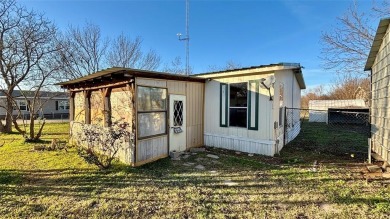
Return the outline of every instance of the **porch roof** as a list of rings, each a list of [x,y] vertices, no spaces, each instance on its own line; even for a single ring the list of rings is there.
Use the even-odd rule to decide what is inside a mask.
[[[205,79],[191,76],[180,75],[161,72],[144,70],[127,68],[117,67],[114,67],[96,72],[83,77],[68,81],[56,84],[64,88],[68,88],[79,85],[90,86],[94,86],[95,84],[111,82],[118,81],[124,81],[136,77],[163,79],[183,81],[205,82]]]

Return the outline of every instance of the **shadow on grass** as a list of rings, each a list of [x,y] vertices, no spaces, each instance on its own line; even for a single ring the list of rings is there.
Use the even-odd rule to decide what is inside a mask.
[[[167,158],[135,168],[117,163],[110,170],[83,169],[23,170],[0,170],[0,206],[9,209],[14,209],[18,206],[28,206],[23,209],[22,216],[84,217],[103,213],[108,217],[117,217],[124,214],[129,217],[150,217],[156,214],[165,215],[202,215],[206,217],[212,217],[216,212],[225,215],[241,215],[245,212],[259,213],[259,210],[272,212],[277,208],[282,212],[288,212],[295,208],[305,209],[327,203],[366,205],[372,206],[376,204],[384,208],[380,203],[386,202],[386,197],[374,196],[367,196],[351,192],[350,185],[345,182],[343,172],[333,176],[331,170],[325,170],[320,172],[312,172],[308,170],[309,164],[297,168],[293,165],[280,163],[280,158],[274,158],[274,164],[265,162],[270,157],[236,155],[230,151],[215,149],[211,149],[206,153],[201,153],[179,161],[173,161]],[[196,170],[193,166],[188,167],[183,164],[192,162],[197,164],[202,163],[207,170]],[[219,155],[219,160],[206,158],[207,153],[214,153]],[[72,208],[64,202],[79,205],[81,209],[67,210]],[[57,215],[54,210],[55,206],[59,206],[61,215]],[[356,180],[350,183],[361,184],[362,180]],[[41,201],[37,202],[35,197],[40,197]]]
[[[25,143],[38,144],[50,144],[51,142],[50,140],[46,140],[39,139],[35,140],[25,140]]]

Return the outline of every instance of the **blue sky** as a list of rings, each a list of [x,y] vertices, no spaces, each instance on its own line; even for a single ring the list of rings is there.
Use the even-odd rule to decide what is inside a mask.
[[[320,52],[321,48],[320,41],[321,33],[330,29],[336,22],[336,17],[342,15],[353,1],[341,0],[279,0],[264,0],[252,1],[238,0],[232,1],[224,0],[190,0],[190,63],[195,73],[207,72],[210,65],[222,66],[229,60],[239,63],[243,66],[250,66],[283,62],[298,62],[305,67],[304,72],[305,81],[309,88],[317,85],[330,83],[334,77],[334,73],[325,71],[321,67]],[[162,56],[164,62],[169,62],[179,55],[185,61],[185,49],[184,42],[178,41],[176,34],[180,32],[185,34],[185,0],[153,0],[134,1],[130,0],[115,1],[89,0],[24,0],[19,2],[27,7],[43,12],[62,29],[66,28],[69,24],[82,26],[86,21],[99,25],[104,36],[113,37],[121,33],[132,36],[141,36],[143,40],[144,49],[153,49]],[[369,11],[372,2],[368,0],[362,0],[357,2],[361,11]]]

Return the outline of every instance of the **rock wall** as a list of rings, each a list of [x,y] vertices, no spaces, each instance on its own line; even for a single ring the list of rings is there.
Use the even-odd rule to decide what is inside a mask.
[[[126,164],[134,164],[134,150],[135,146],[134,142],[134,134],[130,130],[128,126],[123,123],[119,124],[119,126],[111,127],[103,127],[99,125],[88,124],[72,121],[70,124],[70,143],[87,148],[92,148],[95,150],[99,151],[103,154],[110,156],[113,151],[117,150],[116,157],[122,162]],[[120,131],[126,131],[125,135],[115,141],[110,140],[109,138],[112,137],[112,132],[117,132]],[[111,145],[107,144],[109,142],[115,142]],[[122,125],[123,129],[120,127]]]

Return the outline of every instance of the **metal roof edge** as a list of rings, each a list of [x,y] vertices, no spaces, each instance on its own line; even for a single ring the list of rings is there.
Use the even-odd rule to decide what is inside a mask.
[[[175,80],[182,79],[183,81],[188,80],[195,80],[199,81],[206,80],[201,78],[190,75],[189,76],[176,74],[146,70],[128,68],[116,67],[111,67],[113,68],[108,68],[76,79],[55,84],[57,85],[61,85],[61,86],[79,83],[105,76],[112,74],[127,73],[136,75],[136,77],[140,77],[159,78],[170,77],[175,78],[172,80]]]
[[[265,65],[262,65],[246,67],[233,69],[218,71],[208,72],[196,74],[193,74],[195,77],[207,75],[218,74],[230,73],[236,71],[241,71],[258,69],[272,67],[280,66],[281,67],[289,67],[293,68],[300,67],[300,63],[295,63],[282,62],[278,63]]]
[[[305,82],[301,68],[299,68],[299,71],[294,72],[295,74],[296,79],[301,89],[306,89],[306,85]]]

